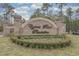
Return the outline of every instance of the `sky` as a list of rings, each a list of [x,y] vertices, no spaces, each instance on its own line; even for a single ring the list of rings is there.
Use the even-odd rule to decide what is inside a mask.
[[[40,3],[39,5],[38,3],[36,4],[32,3],[34,4],[28,3],[29,4],[25,3],[11,3],[9,4],[15,8],[14,11],[18,14],[20,15],[27,20],[28,18],[29,20],[29,18],[34,12],[37,8],[41,8],[42,4]],[[0,7],[0,14],[1,14],[5,13],[5,9],[1,7],[3,6],[0,6]]]
[[[37,8],[41,8],[42,7],[42,3],[11,3],[9,4],[15,8],[14,11],[18,14],[20,15],[27,20],[31,17],[30,16],[34,13]],[[71,3],[67,4],[67,5],[63,7],[63,11],[65,14],[65,10],[69,7],[71,7],[73,10],[77,10],[75,9],[79,8],[79,3]],[[0,14],[3,14],[5,11],[4,7],[3,9],[1,5],[0,7]],[[54,5],[54,6],[49,9],[51,9],[55,11],[59,10],[58,9],[57,6]]]

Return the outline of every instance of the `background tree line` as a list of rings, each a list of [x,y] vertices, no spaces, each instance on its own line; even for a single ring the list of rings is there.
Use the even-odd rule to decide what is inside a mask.
[[[68,33],[73,32],[75,31],[76,33],[79,29],[78,26],[79,28],[79,19],[75,18],[76,19],[72,19],[72,16],[75,12],[75,14],[78,13],[79,13],[79,7],[77,10],[73,11],[71,7],[66,8],[65,12],[66,14],[65,16],[63,10],[63,9],[66,5],[67,7],[67,3],[43,3],[42,7],[41,8],[37,8],[30,18],[39,17],[43,17],[47,18],[51,20],[53,20],[54,17],[64,17],[64,20],[66,24],[66,30]],[[4,30],[1,28],[3,28],[2,25],[3,27],[3,22],[6,20],[7,19],[5,18],[4,18],[4,15],[7,16],[7,15],[11,9],[14,9],[14,7],[7,3],[3,3],[5,4],[0,4],[0,5],[4,7],[2,8],[5,8],[5,12],[7,12],[3,15],[3,17],[1,17],[0,15],[0,31]],[[57,14],[53,14],[55,13],[54,8],[53,10],[54,6],[57,6],[58,10],[59,11],[56,11]],[[4,21],[1,20],[3,19],[6,19],[4,20]],[[51,8],[53,9],[50,9]]]

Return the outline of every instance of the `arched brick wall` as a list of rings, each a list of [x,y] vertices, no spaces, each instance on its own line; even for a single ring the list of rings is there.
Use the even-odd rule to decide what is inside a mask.
[[[57,28],[56,24],[52,21],[48,19],[44,18],[33,18],[29,20],[29,21],[22,25],[22,27],[21,31],[22,35],[57,35]]]

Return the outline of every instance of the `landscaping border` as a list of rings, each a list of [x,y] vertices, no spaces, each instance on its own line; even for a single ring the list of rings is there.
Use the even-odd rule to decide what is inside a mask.
[[[34,48],[41,48],[45,49],[56,48],[61,48],[65,47],[70,46],[71,42],[71,41],[68,36],[67,38],[66,36],[62,38],[64,38],[62,41],[62,39],[56,42],[52,43],[48,42],[50,43],[42,42],[44,43],[38,42],[40,43],[36,42],[32,42],[29,40],[33,39],[31,40],[36,40],[37,37],[34,38],[32,35],[32,37],[28,36],[28,38],[26,37],[25,39],[25,36],[23,40],[22,38],[24,37],[20,36],[22,37],[17,36],[19,37],[11,37],[12,42],[13,42],[20,45],[27,47]],[[53,36],[48,39],[50,39],[53,37],[55,39]],[[43,36],[41,39],[44,38]],[[40,37],[40,36],[39,35],[39,37]],[[52,41],[53,40],[51,40],[51,41]]]

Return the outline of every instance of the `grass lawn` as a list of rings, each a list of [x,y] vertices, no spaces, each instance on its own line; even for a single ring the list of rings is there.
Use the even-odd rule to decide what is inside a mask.
[[[22,46],[18,45],[17,46],[14,42],[13,44],[10,39],[8,38],[10,37],[0,37],[0,55],[14,56],[23,56],[21,55],[26,56],[45,56],[43,55],[47,56],[51,55],[52,56],[56,55],[54,56],[58,55],[59,57],[59,55],[64,56],[65,54],[65,56],[69,55],[67,56],[75,55],[79,55],[79,36],[71,35],[70,35],[72,43],[73,44],[69,47],[64,48],[52,49],[38,49],[32,48],[34,49],[30,48],[26,48]]]

